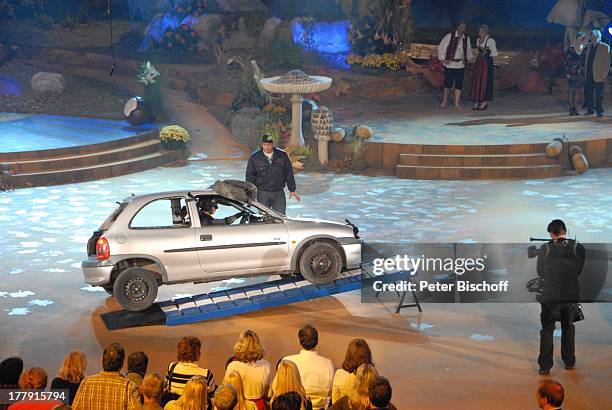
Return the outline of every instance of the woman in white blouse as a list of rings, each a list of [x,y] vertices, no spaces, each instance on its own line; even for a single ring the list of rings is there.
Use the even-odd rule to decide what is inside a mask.
[[[370,349],[366,341],[362,339],[353,339],[349,345],[341,369],[336,370],[332,384],[332,403],[334,403],[344,396],[348,396],[353,386],[356,379],[355,373],[361,364],[372,364],[372,357]]]
[[[486,25],[481,25],[479,31],[479,37],[476,42],[478,53],[474,66],[471,89],[469,95],[469,100],[474,102],[473,110],[487,110],[487,102],[493,100],[493,81],[494,71],[492,58],[498,55],[498,51],[496,47],[496,43],[494,39],[489,36],[489,27]]]
[[[248,400],[254,402],[259,410],[264,410],[266,405],[267,394],[270,384],[270,364],[267,360],[263,359],[265,352],[261,345],[260,339],[254,331],[246,330],[240,334],[239,338],[234,347],[234,351],[235,355],[234,360],[229,363],[226,370],[226,375],[234,371],[240,374],[243,383],[244,391],[244,397]]]

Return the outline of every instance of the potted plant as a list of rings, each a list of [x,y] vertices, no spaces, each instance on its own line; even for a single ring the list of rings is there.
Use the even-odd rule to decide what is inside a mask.
[[[163,127],[160,131],[160,138],[161,144],[163,148],[169,150],[173,150],[186,149],[190,138],[189,132],[184,128],[177,125],[170,125]]]

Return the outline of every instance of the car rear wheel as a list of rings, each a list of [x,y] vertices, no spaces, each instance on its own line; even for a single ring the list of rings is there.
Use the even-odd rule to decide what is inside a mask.
[[[114,283],[113,289],[113,293],[118,303],[127,310],[134,311],[141,311],[146,309],[154,303],[158,290],[158,285],[153,273],[151,271],[137,267],[134,267],[123,270],[117,277]]]
[[[302,254],[299,261],[299,266],[300,272],[304,278],[313,283],[318,284],[323,284],[328,283],[337,278],[342,268],[342,256],[336,246],[328,242],[315,242],[307,247]]]

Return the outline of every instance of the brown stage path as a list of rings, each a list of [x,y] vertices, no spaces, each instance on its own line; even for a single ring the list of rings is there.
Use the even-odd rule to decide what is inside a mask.
[[[144,350],[150,357],[149,370],[161,372],[174,357],[176,343],[182,335],[196,335],[203,340],[204,350],[202,364],[211,368],[218,382],[223,378],[225,360],[232,354],[232,347],[240,331],[249,328],[258,332],[267,351],[267,358],[273,364],[283,356],[297,350],[297,331],[304,323],[311,323],[320,330],[320,353],[331,358],[337,368],[341,365],[346,346],[351,339],[361,336],[369,342],[379,372],[390,379],[394,390],[393,400],[399,409],[516,409],[535,408],[534,389],[538,381],[536,358],[538,346],[539,308],[538,304],[466,304],[462,305],[426,304],[422,315],[410,308],[399,315],[393,313],[393,304],[361,304],[359,293],[351,293],[225,319],[177,327],[156,326],[114,331],[107,331],[99,314],[118,307],[113,299],[107,298],[104,306],[92,307],[84,304],[85,299],[68,295],[51,314],[42,311],[36,317],[4,318],[1,328],[0,357],[17,354],[25,358],[25,367],[42,366],[52,374],[57,370],[65,353],[76,348],[84,349],[89,359],[87,375],[99,371],[101,350],[110,342],[120,342],[128,351]],[[577,325],[577,367],[575,371],[565,371],[558,357],[560,338],[555,337],[556,357],[551,376],[566,386],[566,409],[611,408],[610,383],[612,376],[612,304],[592,304],[583,306],[587,320]]]

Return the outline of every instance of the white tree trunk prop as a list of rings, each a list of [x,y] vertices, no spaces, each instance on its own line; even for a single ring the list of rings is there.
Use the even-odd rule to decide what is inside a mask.
[[[318,158],[321,165],[327,165],[329,160],[328,153],[329,140],[330,140],[329,136],[325,135],[320,135],[322,136],[316,136],[316,137],[318,141]]]
[[[292,106],[292,123],[291,136],[289,142],[289,146],[296,147],[305,145],[305,142],[303,137],[302,126],[302,104],[304,100],[301,95],[297,94],[293,94],[291,98]]]

